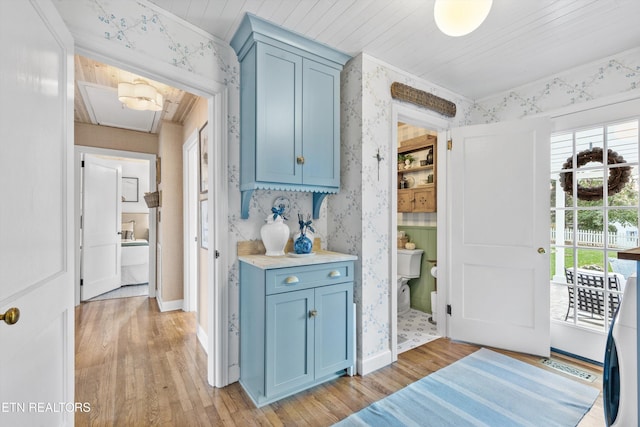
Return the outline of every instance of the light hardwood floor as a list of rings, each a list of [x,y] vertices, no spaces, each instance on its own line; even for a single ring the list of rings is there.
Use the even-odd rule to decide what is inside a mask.
[[[396,363],[365,376],[343,377],[259,409],[255,408],[238,383],[219,389],[210,387],[206,380],[206,356],[195,336],[196,322],[193,314],[179,311],[159,313],[155,300],[145,296],[83,303],[76,310],[76,402],[89,402],[92,411],[85,413],[76,413],[76,426],[308,426],[328,426],[421,378],[477,350],[477,346],[452,342],[447,339],[440,339],[401,354]],[[601,396],[579,425],[583,427],[604,427]],[[597,375],[599,379],[591,385],[600,388],[602,371],[598,367],[553,355],[564,362],[568,361]],[[540,367],[539,358],[515,353],[502,352]]]

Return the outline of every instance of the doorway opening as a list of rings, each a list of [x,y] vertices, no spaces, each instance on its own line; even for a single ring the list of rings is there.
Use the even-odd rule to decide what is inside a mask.
[[[216,199],[227,200],[227,179],[226,117],[227,103],[225,86],[219,82],[187,73],[180,75],[180,81],[176,80],[175,68],[169,64],[159,65],[152,71],[136,57],[116,59],[107,55],[80,47],[76,44],[76,52],[90,58],[97,58],[104,63],[111,64],[119,69],[130,69],[147,79],[169,85],[177,90],[187,91],[202,99],[204,120],[197,127],[204,123],[209,123],[206,132],[206,146],[212,160],[206,165],[208,173],[209,193],[216,195]],[[212,386],[221,387],[228,384],[227,344],[228,340],[227,325],[227,311],[228,291],[222,280],[227,270],[227,253],[210,250],[202,266],[208,273],[204,287],[207,295],[202,295],[200,307],[203,311],[198,313],[200,326],[198,337],[207,354],[207,380]],[[227,217],[226,207],[224,203],[216,204],[211,196],[207,202],[208,213],[207,226],[209,239],[208,244],[212,249],[223,246],[225,239],[217,230],[222,230]],[[180,289],[177,295],[172,295],[166,310],[182,309],[184,302],[179,295],[184,289]],[[164,167],[163,180],[166,173],[177,171],[182,179],[181,160],[179,165],[170,165],[163,157],[160,172]],[[169,239],[173,242],[179,242],[181,264],[183,248],[182,221],[178,227],[174,227],[174,231],[180,229],[180,236]],[[172,256],[165,249],[156,245],[158,258],[156,268],[162,267],[162,257]],[[175,135],[180,139],[176,158],[179,159],[184,141],[180,131]],[[180,194],[179,200],[174,200],[170,205],[182,209],[182,198]],[[181,273],[179,277],[174,277],[170,282],[180,284],[184,278]],[[162,288],[163,275],[159,275],[155,288]],[[166,108],[175,110],[176,105],[165,105]],[[157,220],[166,219],[166,215],[159,214]],[[166,199],[162,198],[161,203],[165,203]],[[213,257],[219,252],[219,257]]]
[[[391,343],[392,359],[396,360],[399,353],[445,335],[446,320],[440,308],[446,300],[447,289],[437,289],[435,269],[439,254],[444,259],[444,245],[439,245],[442,230],[438,230],[439,218],[444,219],[444,210],[438,210],[439,205],[444,207],[444,177],[446,173],[446,157],[443,153],[448,125],[447,121],[424,112],[398,104],[392,104],[392,119],[396,129],[392,132],[391,157],[398,160],[389,162],[392,169],[390,208],[392,249],[390,254],[391,290]],[[411,262],[415,265],[411,274]],[[440,155],[443,162],[438,161]]]
[[[76,208],[81,219],[77,233],[79,237],[77,258],[80,262],[80,278],[76,282],[76,302],[146,295],[150,297],[156,297],[155,252],[156,232],[155,213],[149,209],[144,200],[144,194],[155,191],[155,155],[134,153],[80,146],[76,146]]]

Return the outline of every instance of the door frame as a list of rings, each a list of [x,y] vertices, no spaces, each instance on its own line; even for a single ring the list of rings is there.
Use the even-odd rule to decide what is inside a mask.
[[[189,312],[193,311],[197,312],[197,302],[198,268],[199,258],[197,249],[199,241],[194,242],[193,236],[199,236],[197,227],[199,222],[198,201],[198,130],[196,129],[186,140],[183,146],[183,200],[184,254],[184,277],[183,310]]]
[[[153,154],[140,153],[108,149],[86,146],[74,145],[74,216],[77,220],[74,228],[75,240],[75,278],[74,282],[75,306],[79,305],[81,301],[80,282],[80,264],[81,254],[80,248],[81,244],[80,219],[82,214],[81,205],[82,177],[80,164],[84,154],[137,159],[145,160],[149,161],[149,188],[150,192],[156,191],[156,178],[155,161],[157,156]],[[149,220],[149,297],[153,299],[156,295],[156,251],[157,233],[156,222]]]
[[[625,92],[562,108],[533,116],[534,117],[549,117],[552,125],[551,133],[560,132],[586,126],[599,124],[621,119],[638,116],[637,112],[640,105],[640,96],[636,93]],[[605,331],[596,331],[583,328],[560,321],[550,319],[551,347],[556,350],[571,354],[600,363],[603,361],[607,335]],[[638,328],[638,335],[640,344],[640,328]],[[595,348],[598,344],[601,348]],[[638,321],[640,325],[640,315]]]
[[[389,247],[396,249],[398,220],[397,203],[397,164],[396,160],[398,147],[397,128],[398,121],[408,122],[412,125],[438,132],[437,157],[438,161],[437,176],[437,204],[436,221],[438,225],[437,230],[437,252],[438,266],[446,264],[446,209],[446,182],[448,157],[446,148],[447,130],[452,126],[450,122],[427,111],[415,109],[396,102],[392,102],[391,109],[391,143],[389,156],[390,172],[390,225],[389,233],[390,237]],[[390,294],[391,355],[394,362],[398,359],[397,344],[397,254],[396,250],[390,250],[389,266],[391,287]],[[439,335],[446,336],[447,328],[447,319],[444,314],[447,297],[447,291],[446,286],[440,286],[438,291],[437,330]],[[440,267],[438,267],[438,274],[440,277]],[[445,280],[440,281],[444,284]]]
[[[208,108],[207,117],[209,125],[208,150],[214,160],[209,162],[209,188],[208,209],[210,213],[209,222],[209,248],[226,248],[228,240],[227,213],[228,188],[227,165],[227,151],[228,131],[227,127],[228,89],[224,83],[190,73],[170,64],[147,58],[142,58],[133,51],[121,50],[107,52],[99,42],[87,39],[75,39],[75,53],[118,67],[148,78],[189,92],[206,99]],[[209,272],[207,288],[210,296],[207,302],[207,377],[209,384],[215,387],[223,387],[229,384],[228,341],[228,285],[225,280],[228,270],[229,254],[224,250],[219,250],[220,256],[214,259],[215,250],[211,250],[208,258],[207,267]],[[214,199],[224,202],[214,204]]]

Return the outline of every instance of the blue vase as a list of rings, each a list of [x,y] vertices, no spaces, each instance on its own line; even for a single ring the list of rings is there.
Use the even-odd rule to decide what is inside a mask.
[[[311,240],[305,235],[301,235],[294,241],[294,252],[297,254],[307,254],[311,253],[313,244]]]

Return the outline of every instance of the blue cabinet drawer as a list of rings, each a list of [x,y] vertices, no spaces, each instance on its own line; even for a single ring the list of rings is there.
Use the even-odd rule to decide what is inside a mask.
[[[302,267],[292,267],[269,270],[266,273],[266,295],[305,289],[346,282],[352,282],[354,274],[352,261],[309,265]]]

